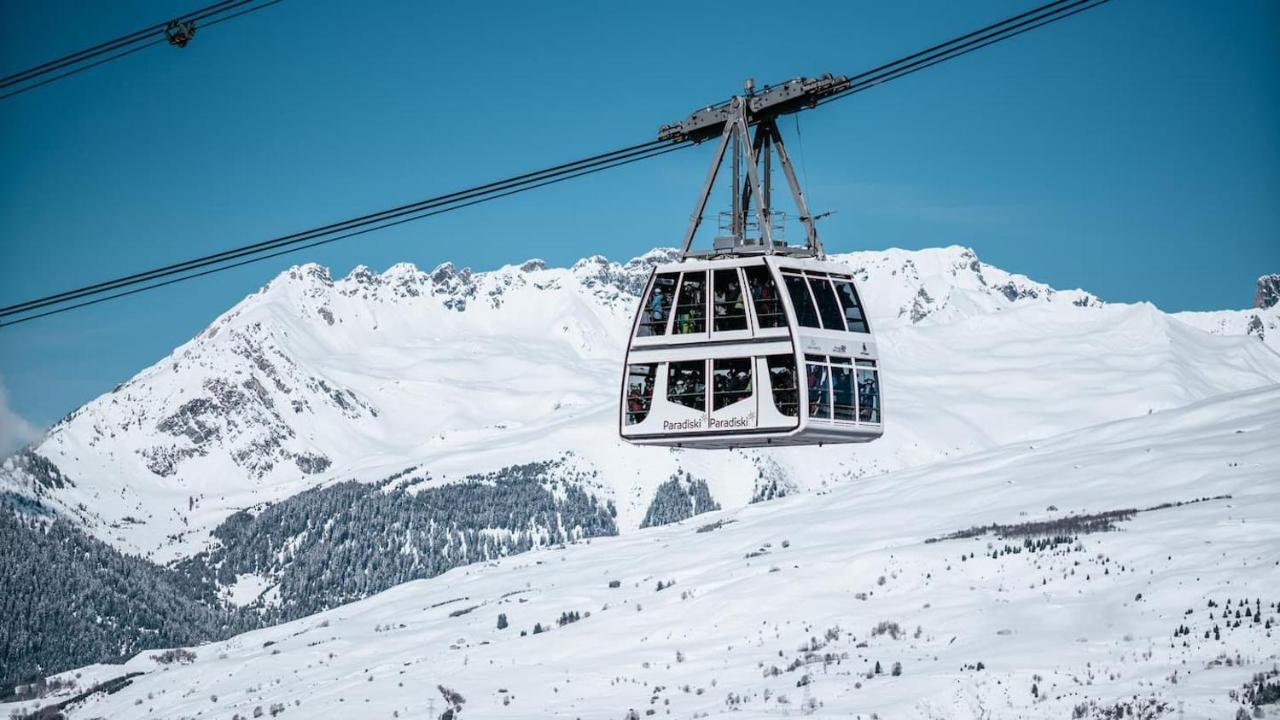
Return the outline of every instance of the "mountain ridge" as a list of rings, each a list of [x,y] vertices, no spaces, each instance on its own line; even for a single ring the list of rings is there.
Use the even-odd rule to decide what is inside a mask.
[[[560,269],[535,259],[480,273],[445,262],[428,271],[400,262],[379,274],[362,265],[336,281],[323,266],[304,263],[282,272],[157,363],[70,415],[31,450],[4,462],[0,483],[7,491],[45,501],[121,549],[174,560],[202,550],[212,529],[232,514],[344,479],[378,480],[411,465],[430,465],[440,482],[515,464],[550,460],[566,449],[585,448],[576,461],[602,474],[618,507],[620,529],[638,527],[658,486],[679,470],[710,478],[714,499],[728,507],[743,505],[773,486],[803,489],[907,466],[1280,380],[1280,360],[1259,344],[1183,331],[1152,306],[1107,304],[1083,290],[1060,290],[981,262],[971,249],[954,246],[916,251],[894,249],[837,255],[857,274],[884,357],[888,437],[870,446],[831,450],[817,464],[802,452],[735,452],[716,457],[640,450],[620,444],[612,430],[621,354],[639,292],[652,265],[674,259],[675,250],[659,248],[620,264],[595,255]],[[1115,391],[1056,409],[1041,400],[1064,392],[1057,383],[1074,384],[1086,395]],[[981,381],[989,371],[1017,380],[1004,389]],[[982,411],[973,398],[990,396],[1001,412]],[[745,487],[726,478],[745,476],[765,485]],[[1090,354],[1090,348],[1119,359],[1111,365]],[[1058,368],[1060,375],[1045,378],[1043,366]]]

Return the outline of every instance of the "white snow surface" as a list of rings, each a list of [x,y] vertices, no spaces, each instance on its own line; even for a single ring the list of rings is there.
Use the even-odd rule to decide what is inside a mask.
[[[1217,335],[1252,335],[1260,339],[1271,348],[1280,352],[1280,305],[1269,308],[1254,308],[1242,310],[1196,311],[1179,312],[1172,315],[1178,320],[1209,333]]]
[[[1220,324],[1207,334],[1147,304],[1106,304],[1083,290],[1060,291],[981,262],[968,248],[950,247],[917,251],[885,250],[835,256],[856,270],[882,356],[886,434],[872,445],[765,451],[693,452],[633,448],[617,439],[616,403],[625,343],[639,292],[653,264],[673,258],[674,250],[656,250],[622,264],[593,256],[563,269],[534,260],[478,274],[446,263],[428,272],[400,263],[379,274],[362,266],[338,281],[314,263],[290,269],[238,304],[169,356],[72,414],[32,449],[55,464],[67,481],[60,488],[41,485],[10,458],[0,470],[0,488],[41,498],[120,549],[167,561],[204,549],[211,529],[235,510],[257,507],[314,486],[345,479],[378,480],[414,464],[441,482],[514,464],[572,455],[577,465],[598,472],[600,498],[615,500],[623,533],[639,526],[655,487],[679,468],[708,479],[714,497],[727,509],[748,504],[761,477],[793,490],[821,489],[852,478],[867,477],[1280,382],[1280,356],[1242,328]]]
[[[1280,442],[1280,386],[1242,391],[1047,438],[833,485],[824,490],[699,516],[683,523],[468,566],[311,617],[195,648],[195,662],[162,666],[145,652],[122,666],[97,665],[72,673],[81,687],[129,672],[144,673],[115,695],[98,695],[70,710],[70,718],[253,717],[254,708],[284,707],[282,717],[435,718],[447,708],[438,684],[465,697],[461,718],[623,718],[631,708],[659,717],[1060,718],[1101,718],[1117,702],[1148,710],[1123,717],[1233,718],[1241,704],[1228,694],[1280,660]],[[926,542],[978,524],[1023,522],[1214,497],[1200,502],[1148,511],[1055,549],[990,557],[1006,542],[993,536]],[[1096,320],[1080,320],[1082,342],[1108,324],[1158,329],[1168,348],[1190,331],[1145,307],[1096,310]],[[1142,360],[1165,401],[1175,399],[1170,355],[1134,351],[1088,367],[1099,372]],[[1232,625],[1241,603],[1263,607],[1265,619]],[[959,324],[976,332],[1000,325],[1002,317],[981,317]],[[936,343],[965,335],[964,329],[933,329],[922,334]],[[889,354],[897,367],[911,367],[914,355]],[[571,610],[583,619],[560,627],[556,619]],[[1048,308],[1017,309],[1039,320]],[[511,627],[496,629],[498,613],[506,614]],[[1104,400],[1091,394],[1078,408]],[[526,635],[538,622],[549,631]]]

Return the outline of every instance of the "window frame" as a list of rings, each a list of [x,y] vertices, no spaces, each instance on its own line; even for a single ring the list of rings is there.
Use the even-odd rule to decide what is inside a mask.
[[[883,425],[882,391],[879,374],[878,362],[864,359],[855,359],[854,364],[858,411],[858,422],[862,424],[877,425]],[[874,420],[864,420],[861,387],[861,383],[857,376],[863,372],[869,372],[874,383]]]
[[[848,332],[871,334],[869,319],[853,276],[832,275],[831,280],[833,289],[842,310],[842,314],[847,325],[852,325],[848,314],[850,307],[846,304],[846,299],[837,286],[841,284],[847,285],[853,297],[852,301],[859,314],[858,322],[863,328],[857,329],[848,326]]]
[[[782,416],[796,419],[799,423],[801,406],[800,397],[799,373],[795,355],[791,353],[779,353],[764,356],[774,409]],[[790,369],[793,382],[792,388],[779,388],[774,381],[776,376],[775,369]],[[792,394],[792,401],[785,405],[792,407],[789,413],[780,402],[779,395],[788,392]]]
[[[635,330],[634,337],[639,338],[662,337],[668,335],[674,315],[674,309],[682,274],[679,270],[674,272],[655,273],[647,292],[642,300],[638,322]],[[659,288],[659,281],[665,276],[675,276],[675,281],[671,293],[670,302],[665,309],[665,316],[660,325],[651,321],[645,322],[646,316],[651,316],[650,304]],[[642,334],[642,329],[648,329],[648,334]],[[658,332],[653,331],[657,328]]]
[[[681,272],[679,282],[672,306],[670,331],[668,335],[672,337],[680,336],[689,337],[708,334],[709,330],[708,316],[709,288],[709,280],[711,273],[706,268],[699,270],[689,270]],[[677,332],[677,324],[682,306],[682,299],[687,277],[694,274],[702,274],[701,320],[702,329],[697,331],[683,332]]]
[[[710,319],[709,330],[714,335],[724,336],[730,333],[750,334],[753,329],[751,320],[752,308],[747,297],[749,293],[742,268],[738,266],[715,268],[710,271],[711,283],[709,296],[710,310]],[[732,311],[733,301],[717,301],[717,295],[720,291],[721,277],[731,273],[737,283],[737,303],[741,305],[741,315],[727,315],[723,318],[740,318],[742,327],[728,328],[717,327],[722,317],[717,314],[717,308],[727,304]]]
[[[850,358],[832,356],[827,358],[830,369],[832,392],[832,419],[838,422],[856,422],[858,417],[858,400],[857,369]],[[848,392],[850,402],[844,406],[839,403],[839,391],[837,387],[836,372],[847,372],[849,380]],[[845,417],[841,417],[840,407],[846,407],[849,414]]]
[[[711,412],[715,413],[739,402],[751,399],[755,395],[754,370],[754,356],[714,358],[709,359],[710,368],[708,388],[711,396]],[[714,386],[719,363],[743,363],[747,371],[747,385],[746,390],[720,391]],[[736,397],[720,405],[720,399],[725,396]]]
[[[782,283],[785,287],[795,316],[797,328],[823,329],[815,301],[809,288],[808,280],[801,271],[788,272],[786,268],[781,271]],[[796,293],[792,292],[791,279],[797,280],[804,289],[803,297],[808,299],[807,310],[812,313],[814,325],[806,323],[796,299]]]
[[[658,363],[636,363],[627,365],[627,373],[624,383],[624,428],[642,424],[652,412],[654,395],[656,388]],[[632,394],[633,380],[636,376],[637,369],[647,368],[649,382],[646,395],[636,396]],[[631,408],[632,400],[637,400],[644,406],[637,410]]]
[[[828,359],[825,355],[817,355],[805,354],[806,384],[806,407],[809,419],[828,421],[832,420],[832,407],[833,403],[831,366]],[[810,367],[816,367],[823,373],[825,392],[825,415],[815,414],[815,400],[811,393],[817,388],[810,380]]]
[[[806,271],[805,276],[817,313],[823,329],[843,332],[847,332],[844,311],[831,280],[827,274]],[[824,285],[827,293],[827,298],[833,306],[824,308],[823,304],[819,299],[819,293],[817,288],[819,284]],[[826,315],[833,310],[839,327],[829,327],[828,323],[831,319]]]
[[[742,267],[747,297],[751,305],[751,315],[754,328],[757,334],[775,330],[787,330],[790,325],[782,294],[786,291],[781,287],[772,267],[767,264],[750,264]],[[753,271],[774,288],[775,297],[764,302],[772,302],[776,309],[775,313],[761,314],[760,301],[755,296],[755,287],[752,280]],[[765,318],[769,318],[771,324],[766,323]],[[766,286],[760,285],[762,290]]]

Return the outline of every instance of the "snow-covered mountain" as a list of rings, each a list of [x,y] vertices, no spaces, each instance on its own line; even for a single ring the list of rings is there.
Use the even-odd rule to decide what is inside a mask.
[[[123,665],[96,665],[58,677],[72,686],[34,704],[48,705],[108,680],[107,688],[65,708],[71,718],[320,717],[437,718],[452,707],[468,717],[608,719],[651,717],[1032,718],[1118,719],[1276,717],[1280,688],[1280,566],[1276,552],[1280,530],[1280,389],[1274,385],[991,451],[642,531],[456,569],[318,615],[187,650],[144,652]],[[1149,311],[1136,311],[1130,322],[1152,323]]]
[[[1258,279],[1253,308],[1242,310],[1228,310],[1197,312],[1183,312],[1173,315],[1179,320],[1212,334],[1225,335],[1252,335],[1263,341],[1270,347],[1280,352],[1280,274],[1268,274]]]
[[[652,265],[672,257],[671,250],[658,250],[618,265],[598,256],[556,269],[536,260],[481,273],[444,264],[427,273],[404,263],[379,274],[362,266],[338,281],[316,264],[292,268],[240,303],[171,355],[69,416],[29,451],[4,462],[2,487],[60,509],[107,542],[166,562],[207,548],[210,531],[233,514],[341,480],[375,481],[426,467],[416,486],[426,488],[511,465],[554,460],[567,476],[590,479],[592,493],[615,504],[618,527],[624,532],[639,526],[658,485],[680,470],[707,480],[712,496],[725,508],[739,507],[762,495],[809,489],[1183,405],[1214,396],[1280,382],[1280,356],[1246,333],[1209,335],[1147,305],[1107,305],[1082,290],[1060,291],[980,262],[971,250],[954,247],[933,250],[864,252],[838,256],[858,274],[881,346],[887,428],[884,439],[868,446],[705,453],[632,448],[616,439],[615,403],[623,348],[638,293]]]

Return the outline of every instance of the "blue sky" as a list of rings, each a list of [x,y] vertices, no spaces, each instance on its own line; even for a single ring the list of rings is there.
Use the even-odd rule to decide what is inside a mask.
[[[774,3],[427,3],[392,0],[289,0],[199,34],[186,50],[156,47],[0,104],[0,305],[348,217],[649,139],[658,127],[735,91],[749,75],[761,84],[799,75],[859,71],[1023,10],[1032,2]],[[815,210],[838,210],[822,229],[829,250],[967,244],[987,261],[1060,287],[1084,287],[1110,301],[1150,300],[1168,311],[1248,306],[1256,276],[1280,268],[1280,6],[1258,0],[1221,3],[1117,0],[1101,8],[800,116],[803,148],[791,138]],[[42,427],[154,362],[285,267],[306,260],[327,264],[340,276],[361,263],[380,269],[402,260],[429,267],[446,260],[483,269],[536,256],[561,264],[595,252],[622,259],[678,240],[712,149],[706,147],[139,296],[0,331],[0,421],[12,431],[21,416]],[[0,75],[13,72],[206,3],[0,0]]]

